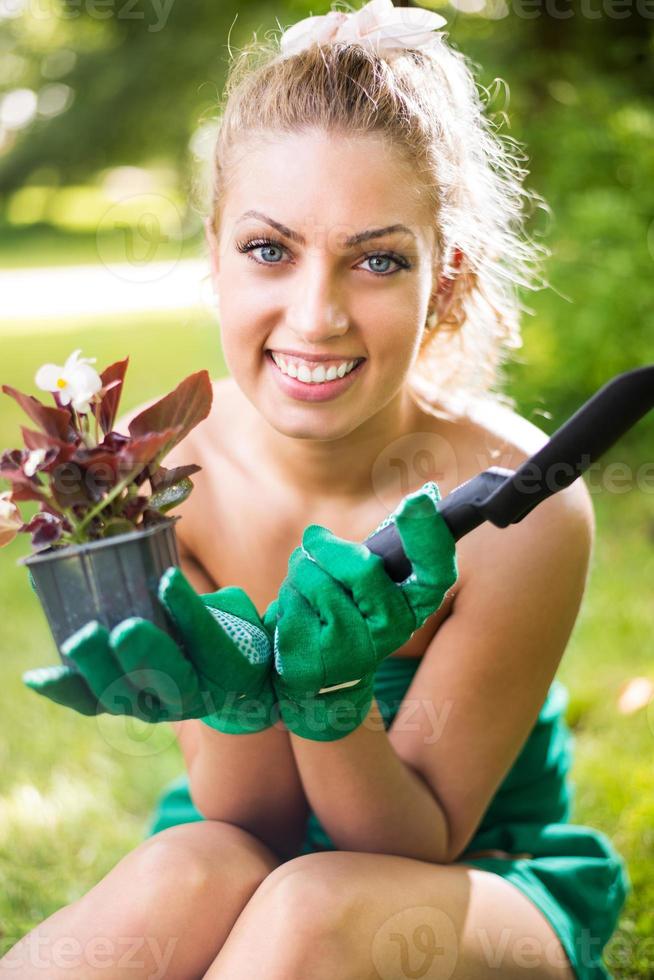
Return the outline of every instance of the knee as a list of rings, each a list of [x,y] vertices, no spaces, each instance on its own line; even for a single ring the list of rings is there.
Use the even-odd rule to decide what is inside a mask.
[[[316,861],[319,855],[306,855],[281,865],[266,878],[250,901],[258,910],[269,931],[273,931],[276,942],[282,948],[293,951],[296,958],[305,954],[312,958],[308,961],[315,964],[316,948],[320,947],[321,957],[333,957],[334,963],[342,962],[342,957],[347,949],[356,913],[354,897],[350,895],[343,879],[340,884],[332,863]],[[323,966],[327,965],[323,958]]]
[[[178,900],[183,896],[198,896],[212,887],[213,882],[212,865],[207,855],[200,853],[187,841],[177,835],[165,836],[169,831],[164,831],[145,845],[136,858],[134,870],[140,893],[144,891],[161,893],[168,887],[174,888]]]
[[[178,825],[162,831],[142,844],[135,863],[135,871],[141,890],[151,891],[161,895],[166,888],[176,895],[176,902],[183,898],[193,901],[209,897],[227,888],[252,893],[278,865],[278,860],[264,844],[244,829],[220,821],[205,821],[191,824]]]

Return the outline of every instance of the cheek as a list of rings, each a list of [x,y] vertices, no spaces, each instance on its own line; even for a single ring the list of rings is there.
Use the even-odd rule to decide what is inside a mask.
[[[235,279],[220,294],[220,318],[219,323],[222,348],[229,365],[233,363],[245,366],[260,360],[269,329],[259,301],[250,289],[241,286]]]
[[[225,316],[220,326],[220,337],[222,351],[228,370],[241,387],[249,387],[249,381],[262,369],[262,340],[251,327],[252,321],[246,318],[231,321]]]
[[[370,359],[377,364],[379,370],[394,377],[400,377],[408,371],[419,349],[420,337],[420,331],[416,324],[409,322],[405,319],[400,326],[396,323],[385,330],[378,328],[368,345]]]

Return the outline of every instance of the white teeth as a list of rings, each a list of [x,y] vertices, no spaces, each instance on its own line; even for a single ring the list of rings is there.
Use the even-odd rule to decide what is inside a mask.
[[[305,383],[320,383],[341,378],[350,372],[358,361],[354,360],[342,363],[337,367],[333,365],[326,369],[322,363],[312,369],[305,363],[297,364],[291,361],[287,362],[281,355],[271,352],[272,359],[282,372]]]

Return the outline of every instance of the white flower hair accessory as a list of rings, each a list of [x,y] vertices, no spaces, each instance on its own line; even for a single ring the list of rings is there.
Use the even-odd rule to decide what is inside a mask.
[[[381,53],[396,49],[425,48],[434,46],[441,41],[441,33],[435,30],[447,22],[443,16],[422,8],[396,8],[391,0],[371,0],[365,6],[353,13],[331,11],[325,15],[308,17],[295,24],[285,31],[280,40],[280,47],[283,58],[294,55],[314,44],[357,43]]]

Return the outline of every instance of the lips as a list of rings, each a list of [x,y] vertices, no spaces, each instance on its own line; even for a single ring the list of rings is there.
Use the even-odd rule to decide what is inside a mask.
[[[365,366],[367,360],[363,359],[344,377],[322,382],[303,382],[284,374],[274,362],[270,350],[266,350],[265,357],[269,369],[272,373],[277,384],[284,393],[295,400],[313,402],[332,400],[342,394],[355,383]]]

